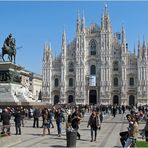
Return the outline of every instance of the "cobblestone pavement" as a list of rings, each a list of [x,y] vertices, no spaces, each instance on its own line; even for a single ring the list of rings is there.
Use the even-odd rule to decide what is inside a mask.
[[[48,135],[42,136],[43,129],[41,128],[34,128],[32,127],[33,121],[33,119],[30,120],[26,119],[25,122],[25,127],[22,127],[22,135],[13,135],[15,134],[15,130],[13,121],[12,119],[12,124],[11,131],[12,135],[8,137],[6,137],[0,138],[0,147],[66,147],[67,144],[66,141],[65,123],[63,123],[64,130],[63,128],[62,132],[62,136],[58,137],[57,135],[56,124],[55,127],[51,129],[51,135]],[[97,141],[93,142],[90,142],[91,137],[90,134],[90,128],[87,128],[87,122],[89,117],[89,113],[88,112],[81,122],[79,131],[81,135],[81,139],[76,141],[77,148],[78,147],[121,147],[120,141],[119,132],[127,130],[128,124],[127,120],[121,115],[117,115],[114,119],[113,116],[107,115],[104,118],[104,120],[101,127],[101,130],[98,130]],[[140,124],[140,129],[144,128],[144,124]],[[42,123],[40,120],[40,127]],[[141,138],[140,135],[139,138]]]

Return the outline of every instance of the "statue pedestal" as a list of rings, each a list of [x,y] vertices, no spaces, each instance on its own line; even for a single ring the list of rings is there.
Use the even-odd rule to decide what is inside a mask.
[[[21,66],[14,64],[10,62],[0,62],[0,83],[14,83],[21,84],[21,77],[20,72],[23,68]]]
[[[21,104],[23,102],[35,102],[35,101],[31,92],[26,87],[21,84],[21,71],[23,68],[21,66],[14,64],[10,62],[0,62],[0,104],[2,104],[6,103],[6,104],[10,103],[14,103]]]

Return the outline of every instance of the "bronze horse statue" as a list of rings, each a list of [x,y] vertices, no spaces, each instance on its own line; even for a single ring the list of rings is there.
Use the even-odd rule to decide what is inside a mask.
[[[12,37],[11,33],[9,36],[9,37],[6,38],[3,45],[2,50],[2,57],[3,61],[5,61],[4,56],[6,53],[8,56],[9,61],[11,61],[11,63],[14,58],[14,62],[15,64],[16,50],[15,43],[15,39],[10,37]]]

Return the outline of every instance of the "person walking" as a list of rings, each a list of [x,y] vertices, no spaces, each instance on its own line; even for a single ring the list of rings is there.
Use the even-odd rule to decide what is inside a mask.
[[[102,124],[103,120],[103,116],[102,112],[98,112],[98,117],[100,117],[100,121]]]
[[[42,123],[41,129],[42,127],[43,129],[44,120],[44,116],[46,108],[43,108],[41,111]]]
[[[37,129],[39,126],[39,122],[40,112],[41,111],[37,108],[36,107],[33,113],[34,120],[33,125],[34,128],[36,125]]]
[[[24,128],[24,122],[25,114],[25,110],[22,106],[20,109],[21,117],[21,124]]]
[[[113,109],[112,110],[114,118],[115,118],[117,111],[117,109],[115,105],[113,105]]]
[[[52,127],[53,129],[54,127],[53,121],[54,119],[54,115],[53,110],[48,110],[49,112],[49,120],[50,124]]]
[[[80,141],[80,136],[81,136],[78,131],[81,118],[81,115],[78,109],[77,108],[73,114],[72,113],[71,120],[71,125],[73,129],[77,131],[77,136]]]
[[[47,128],[48,129],[48,133],[50,136],[50,124],[49,117],[49,113],[48,109],[45,109],[43,115],[44,119],[43,126],[43,136],[45,136],[45,132]]]
[[[89,118],[88,124],[87,127],[87,129],[90,125],[91,129],[91,142],[93,142],[93,130],[95,134],[94,141],[96,141],[97,134],[97,130],[100,125],[100,119],[97,115],[95,111],[93,111]]]
[[[2,133],[0,134],[6,135],[10,135],[10,123],[11,115],[7,108],[5,108],[2,113],[1,116],[1,120],[3,125],[2,126]],[[5,130],[6,128],[6,132],[5,134]]]
[[[62,121],[63,122],[65,122],[65,118],[63,113],[60,108],[55,112],[55,118],[57,126],[58,136],[61,137]]]
[[[71,128],[71,119],[72,121],[71,117],[72,115],[70,110],[67,111],[67,116],[66,129]]]
[[[13,115],[14,117],[15,127],[16,131],[16,135],[19,135],[17,134],[21,135],[21,122],[22,120],[21,111],[18,107]]]

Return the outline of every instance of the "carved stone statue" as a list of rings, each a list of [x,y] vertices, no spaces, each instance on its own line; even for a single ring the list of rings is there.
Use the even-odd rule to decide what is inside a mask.
[[[21,80],[22,78],[20,74],[16,72],[10,71],[0,71],[0,84],[1,82],[6,83],[21,83]]]
[[[12,56],[14,59],[14,64],[15,62],[16,51],[15,38],[12,38],[12,34],[10,33],[8,37],[5,39],[2,49],[2,57],[3,61],[5,61],[4,56],[6,53],[8,56],[9,61],[13,62],[12,61]]]
[[[21,83],[21,80],[22,78],[19,74],[15,73],[13,77],[13,81],[16,82]]]

